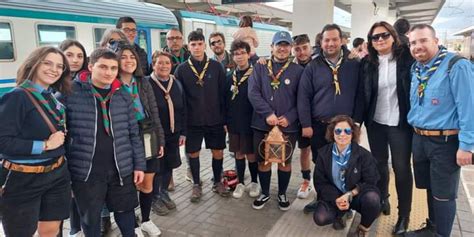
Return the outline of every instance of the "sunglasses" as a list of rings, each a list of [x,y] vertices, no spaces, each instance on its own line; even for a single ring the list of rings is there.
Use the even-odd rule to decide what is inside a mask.
[[[215,46],[217,44],[221,44],[222,42],[222,40],[216,40],[218,41],[213,41],[209,44],[212,46]]]
[[[344,130],[345,135],[346,134],[347,135],[351,135],[352,133],[352,129],[350,128],[345,128],[343,129],[339,128],[335,128],[334,132],[336,136],[337,135],[341,135]]]
[[[370,37],[371,41],[379,41],[381,37],[384,40],[386,40],[392,35],[388,32],[384,32],[382,33],[381,33],[373,35]]]

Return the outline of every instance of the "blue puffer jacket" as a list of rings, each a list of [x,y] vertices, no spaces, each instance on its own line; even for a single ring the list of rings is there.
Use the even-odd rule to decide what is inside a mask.
[[[97,102],[91,90],[91,85],[88,81],[88,74],[84,73],[74,80],[71,94],[66,96],[61,96],[60,100],[64,103],[66,107],[68,138],[66,145],[66,155],[72,180],[87,181],[92,167],[92,161],[94,154],[96,142],[97,116]],[[120,83],[117,79],[112,85],[112,90],[116,90],[110,101],[109,110],[112,135],[114,139],[115,160],[121,179],[132,174],[134,170],[139,170],[144,171],[146,168],[145,155],[143,145],[139,136],[139,128],[134,114],[132,101],[128,92],[120,88]]]

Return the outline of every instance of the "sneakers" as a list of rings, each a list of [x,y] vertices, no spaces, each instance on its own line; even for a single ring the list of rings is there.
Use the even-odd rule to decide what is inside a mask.
[[[271,197],[264,194],[260,194],[260,196],[255,200],[254,201],[252,205],[253,208],[257,210],[262,209],[264,207],[265,203],[267,203],[270,198]]]
[[[260,195],[261,191],[260,185],[257,183],[253,182],[249,184],[249,196],[253,198],[258,197]]]
[[[154,213],[160,216],[166,216],[170,212],[166,205],[165,205],[160,196],[160,198],[155,199],[152,205],[152,209]]]
[[[159,236],[161,235],[161,231],[151,220],[146,222],[141,223],[140,230],[141,228],[141,231],[145,232],[148,236],[152,237]],[[134,229],[137,230],[138,228]]]
[[[138,228],[135,228],[135,237],[144,237],[143,233],[142,232],[140,227],[136,227]]]
[[[164,192],[160,194],[161,201],[163,202],[167,209],[172,210],[172,209],[176,209],[176,205],[174,201],[170,198],[168,193],[166,192]]]
[[[191,174],[191,170],[188,166],[187,170],[186,175],[185,177],[186,181],[193,182],[192,173]]]
[[[228,197],[230,196],[230,192],[227,188],[222,182],[217,182],[219,183],[215,183],[212,188],[212,191],[219,194],[220,196],[224,197]]]
[[[435,227],[428,218],[427,220],[426,218],[426,223],[425,223],[421,226],[425,225],[422,228],[414,231],[411,231],[405,232],[403,236],[408,237],[431,237],[436,236],[436,231]]]
[[[313,201],[312,201],[304,207],[303,211],[306,215],[307,214],[314,212],[317,206],[318,201],[316,200],[318,199],[314,198]]]
[[[309,180],[304,179],[304,180],[301,184],[299,190],[298,188],[297,197],[301,199],[305,199],[308,198],[309,195],[312,190],[312,188]]]
[[[194,184],[192,190],[192,194],[190,198],[190,201],[193,203],[198,203],[200,201],[202,194],[202,189],[200,185],[198,184]]]
[[[333,229],[337,230],[341,230],[345,228],[346,226],[346,220],[344,216],[340,217],[336,217],[336,218],[333,223],[332,225]]]
[[[283,211],[286,211],[290,209],[290,203],[287,198],[286,195],[287,194],[280,194],[282,195],[278,195],[278,201],[279,209]]]
[[[245,191],[245,186],[243,184],[239,183],[236,187],[234,191],[233,192],[232,196],[237,199],[241,198],[243,194]]]
[[[391,211],[391,207],[389,201],[389,199],[387,198],[383,200],[382,199],[381,206],[381,212],[385,215],[390,215]]]
[[[77,233],[73,234],[69,234],[69,237],[85,237],[85,233],[84,235],[83,231],[78,231]]]

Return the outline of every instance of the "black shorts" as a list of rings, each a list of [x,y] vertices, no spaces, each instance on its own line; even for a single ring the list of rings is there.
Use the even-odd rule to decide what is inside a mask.
[[[416,187],[422,189],[431,189],[433,196],[440,199],[447,199],[454,200],[457,196],[460,177],[460,168],[456,162],[456,154],[458,149],[459,143],[457,135],[449,136],[422,136],[414,133],[412,151],[413,149],[413,161],[415,181]]]
[[[182,164],[180,155],[179,142],[180,133],[176,133],[172,135],[168,135],[165,138],[165,145],[164,152],[165,152],[163,157],[157,159],[157,166],[156,173],[159,174],[163,173],[163,171],[169,171],[173,169],[177,168]]]
[[[134,210],[138,205],[137,191],[133,179],[133,175],[126,176],[122,180],[122,186],[117,173],[115,172],[107,176],[107,179],[98,178],[90,176],[87,182],[79,181],[72,181],[72,187],[76,202],[81,213],[93,213],[101,210],[104,204],[105,203],[108,210],[112,212],[124,212]]]
[[[32,236],[36,230],[38,221],[55,221],[67,219],[69,216],[69,209],[71,198],[70,176],[65,162],[61,167],[52,171],[45,173],[34,174],[11,171],[4,168],[0,168],[0,184],[5,185],[3,194],[0,198],[0,209],[3,216],[2,221],[6,236]]]
[[[187,132],[186,143],[185,147],[186,153],[192,153],[200,151],[203,139],[204,139],[206,145],[206,149],[221,150],[225,149],[226,147],[225,139],[226,135],[223,125],[216,125],[214,126],[194,126],[188,127]]]
[[[311,145],[311,139],[306,137],[301,136],[301,133],[298,137],[298,148],[302,149],[307,148]]]
[[[257,159],[258,162],[262,162],[265,161],[264,156],[264,145],[263,140],[268,132],[260,131],[262,130],[255,130],[254,128],[253,137],[253,141],[255,152]],[[298,133],[284,133],[284,137],[286,135],[289,142],[286,147],[286,158],[287,156],[285,163],[287,164],[291,164],[292,155],[293,155],[296,146],[296,142],[298,135]]]
[[[154,157],[153,158],[146,160],[146,168],[145,173],[155,173],[157,171],[158,167],[158,158]]]
[[[232,152],[238,152],[242,154],[252,154],[254,153],[253,140],[253,134],[235,134],[229,133],[229,151]]]

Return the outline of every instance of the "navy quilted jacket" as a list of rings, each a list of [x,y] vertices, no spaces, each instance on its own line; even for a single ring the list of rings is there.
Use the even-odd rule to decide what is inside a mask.
[[[66,155],[72,180],[87,181],[92,167],[92,161],[94,154],[96,142],[97,117],[96,100],[91,90],[91,84],[87,82],[87,75],[75,79],[73,83],[73,92],[69,95],[59,98],[66,105],[67,125],[67,131]],[[139,136],[139,128],[134,114],[132,101],[128,92],[120,88],[120,83],[117,79],[112,86],[112,89],[117,88],[109,103],[110,103],[111,131],[114,138],[114,157],[121,179],[132,174],[134,170],[139,170],[144,171],[146,168],[145,155],[143,145]]]

